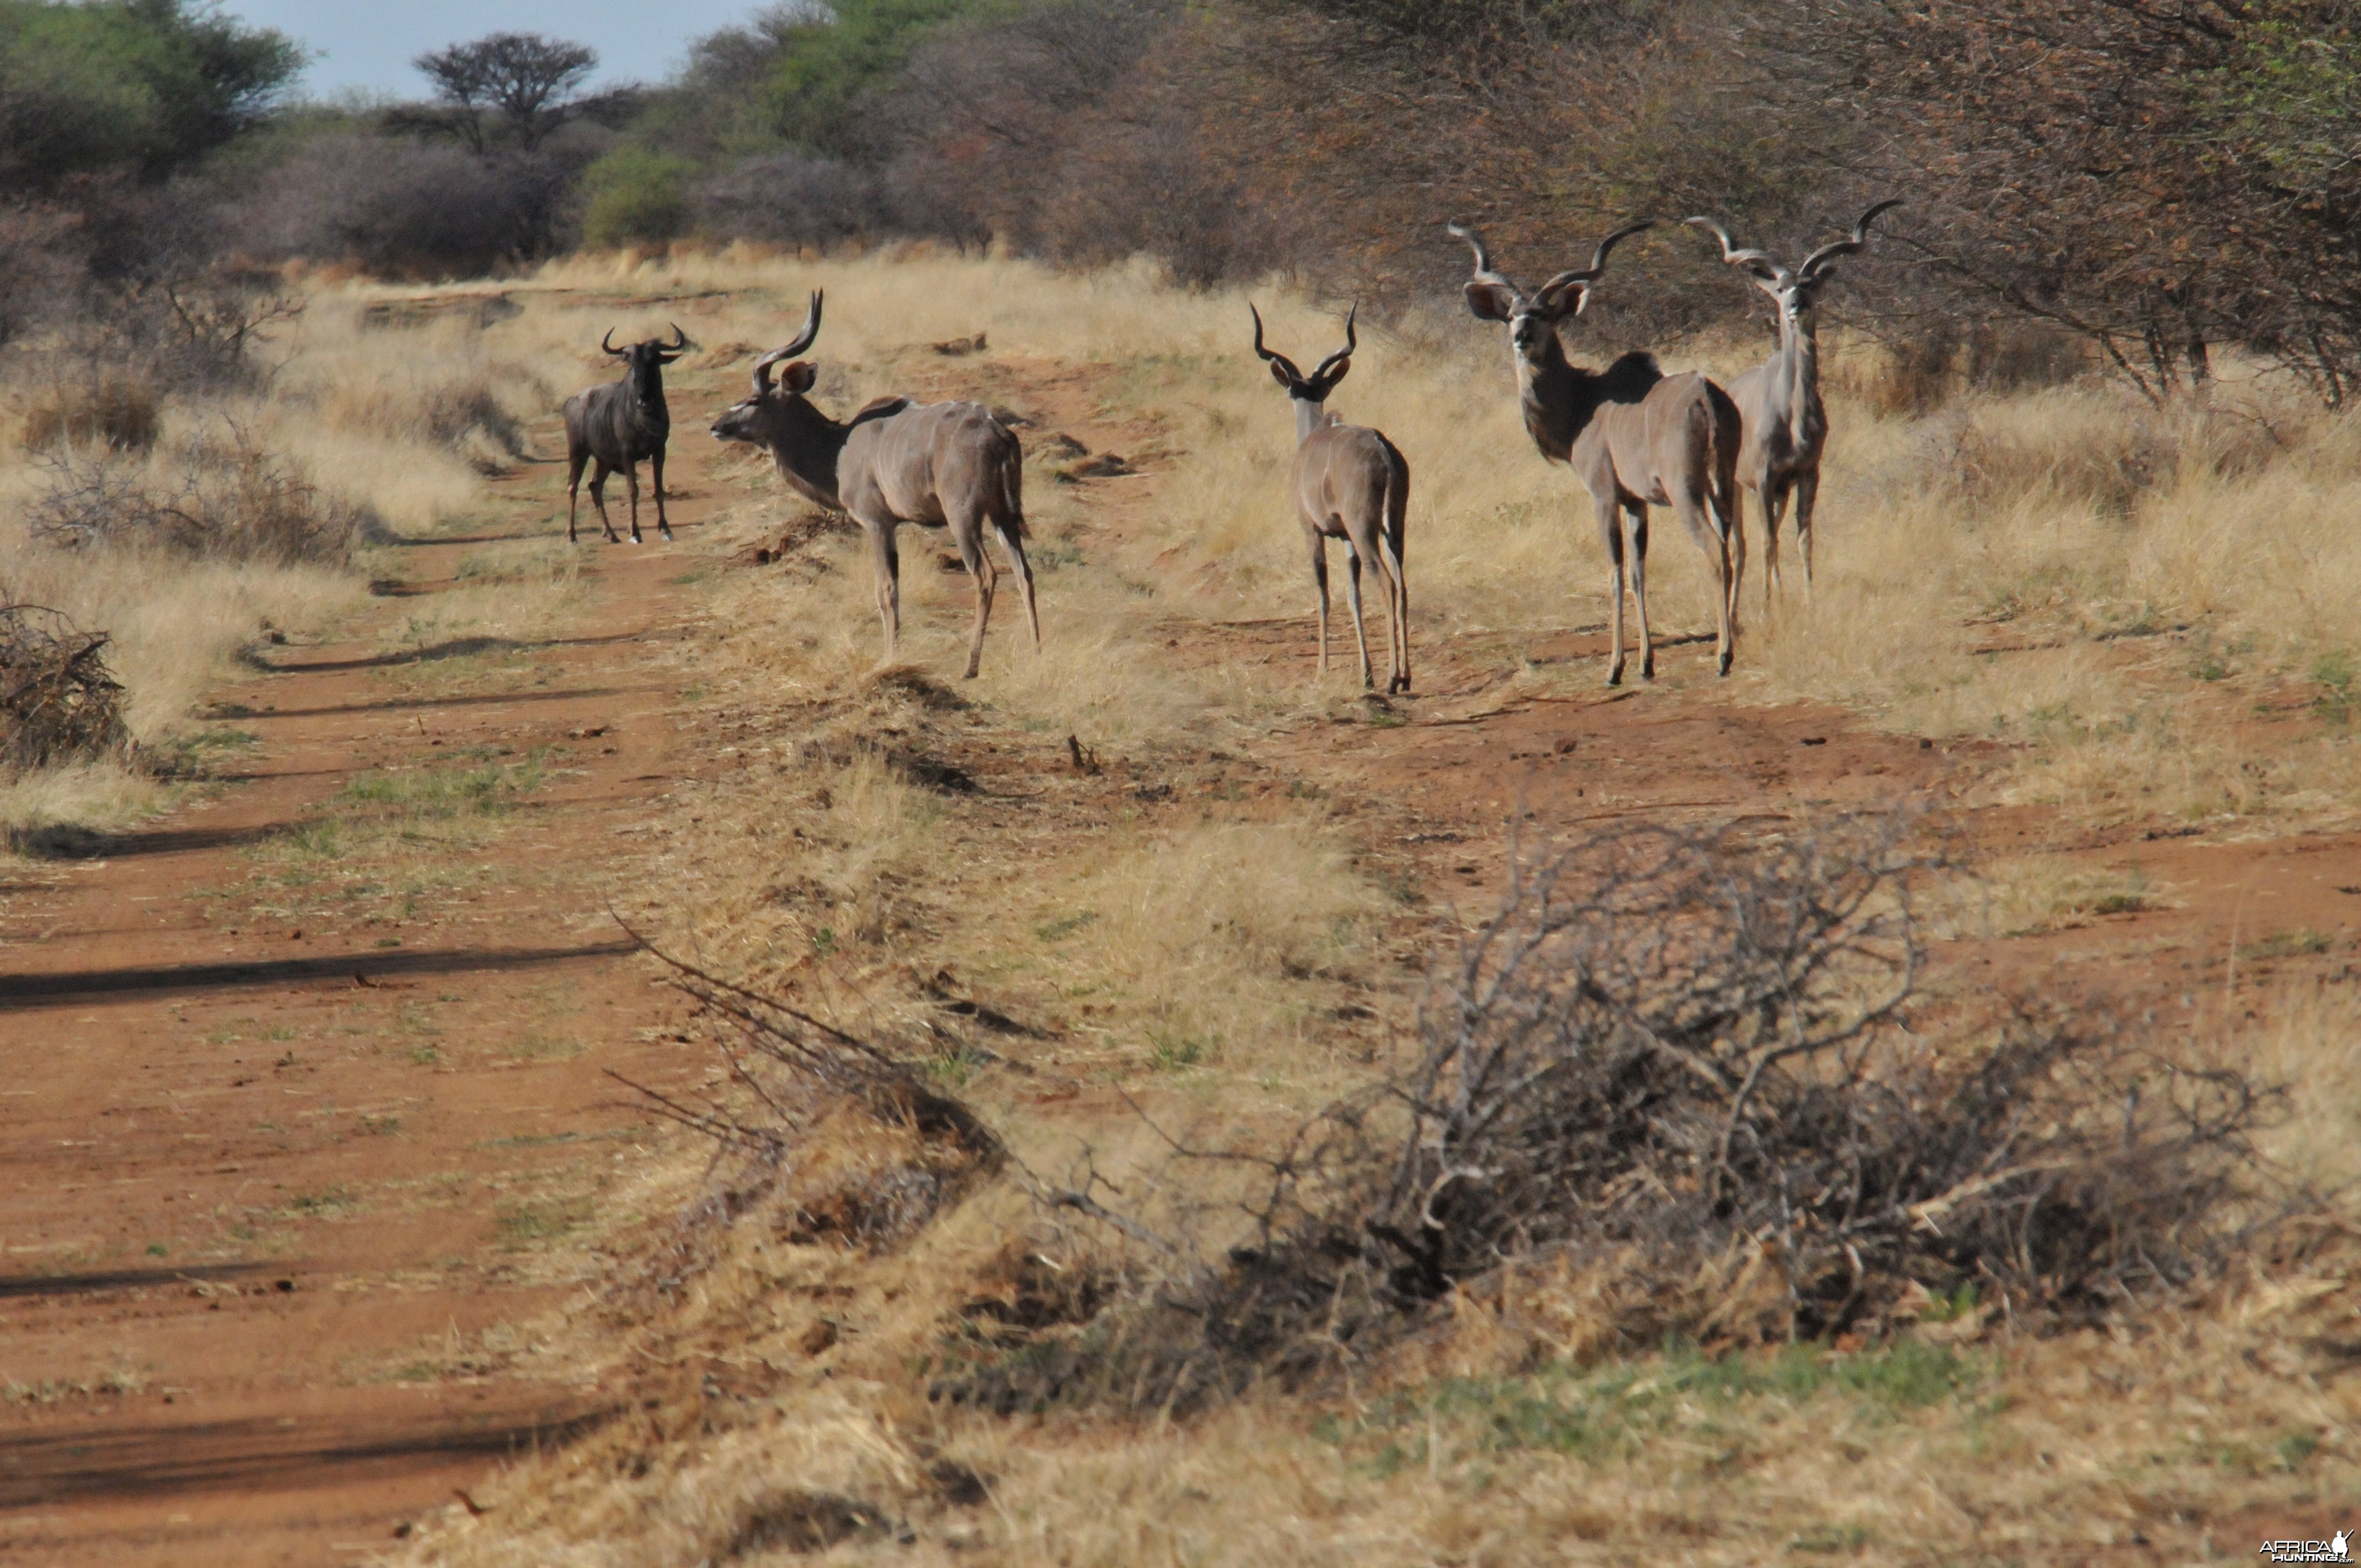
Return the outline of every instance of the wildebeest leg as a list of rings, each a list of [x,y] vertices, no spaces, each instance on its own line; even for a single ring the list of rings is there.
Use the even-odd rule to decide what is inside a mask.
[[[630,505],[631,527],[631,540],[636,544],[643,542],[638,520],[638,508],[640,500],[640,488],[637,477],[636,463],[624,465]]]
[[[577,448],[569,452],[569,479],[568,543],[575,543],[577,538],[576,522],[579,494],[584,468],[590,459],[588,449]]]
[[[603,487],[613,470],[603,458],[596,459],[590,485],[591,497],[601,521],[607,542],[620,543],[620,537],[613,529],[603,498]]]
[[[1610,628],[1611,644],[1609,673],[1606,684],[1611,687],[1621,685],[1625,668],[1624,609],[1625,545],[1620,527],[1620,503],[1613,496],[1595,500],[1602,542],[1609,557]]]
[[[983,549],[980,521],[972,515],[951,520],[950,531],[962,561],[975,586],[976,606],[965,678],[974,679],[979,673],[981,654],[996,586],[996,570]]]
[[[1365,688],[1374,688],[1373,672],[1366,640],[1361,588],[1362,557],[1353,541],[1347,537],[1348,594]]]
[[[1325,554],[1325,536],[1307,524],[1305,531],[1318,598],[1318,674],[1323,678],[1328,669],[1328,628],[1330,603],[1328,571]]]
[[[1645,566],[1649,538],[1649,509],[1645,502],[1633,502],[1626,508],[1627,568],[1637,620],[1639,641],[1642,654],[1641,672],[1642,680],[1653,680],[1653,651],[1646,602]]]
[[[664,477],[665,459],[664,448],[659,444],[652,455],[653,482],[660,535],[668,542],[675,538],[666,513],[666,500]]]
[[[895,538],[897,519],[876,520],[863,516],[862,521],[870,543],[876,578],[876,594],[883,629],[884,650],[883,663],[891,663],[895,657],[898,642],[898,554]]]

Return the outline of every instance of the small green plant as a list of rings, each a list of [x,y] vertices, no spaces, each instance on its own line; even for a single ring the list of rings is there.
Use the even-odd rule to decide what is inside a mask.
[[[358,1199],[349,1190],[339,1184],[331,1186],[318,1192],[295,1194],[287,1201],[286,1212],[295,1218],[330,1219],[342,1216],[358,1206]]]
[[[320,818],[299,824],[287,830],[281,840],[298,856],[324,860],[340,859],[347,850],[342,824],[332,818]]]
[[[2241,959],[2270,959],[2319,955],[2328,951],[2332,945],[2332,938],[2309,928],[2301,927],[2273,934],[2255,942],[2242,945],[2235,950]]]
[[[1204,1060],[1216,1040],[1180,1035],[1159,1029],[1150,1029],[1149,1034],[1150,1044],[1149,1063],[1155,1070],[1171,1072],[1195,1067]]]
[[[1973,1281],[1961,1284],[1955,1291],[1948,1293],[1938,1291],[1931,1293],[1930,1304],[1920,1313],[1921,1321],[1940,1322],[1956,1321],[1972,1312],[1978,1304],[1979,1289]]]
[[[358,1129],[364,1135],[379,1136],[390,1135],[398,1132],[401,1124],[399,1115],[388,1114],[374,1116],[363,1114],[358,1118]]]
[[[837,943],[837,935],[831,927],[823,926],[814,932],[811,939],[815,954],[821,959],[829,958],[834,952]]]
[[[148,1244],[145,1249],[145,1255],[160,1258],[168,1255],[169,1249],[165,1243],[157,1242]]]
[[[522,1250],[564,1237],[588,1219],[589,1210],[587,1201],[572,1200],[540,1203],[522,1202],[507,1205],[495,1212],[496,1226],[503,1250]]]
[[[412,1048],[409,1053],[409,1059],[414,1064],[423,1066],[438,1065],[442,1059],[440,1051],[435,1047],[426,1046]]]
[[[1853,1526],[1841,1527],[1823,1524],[1811,1527],[1795,1534],[1787,1544],[1786,1550],[1791,1552],[1808,1554],[1850,1554],[1860,1552],[1868,1542],[1871,1534],[1864,1527]]]
[[[1036,927],[1037,938],[1045,944],[1057,942],[1083,929],[1098,921],[1100,916],[1093,911],[1082,911]]]
[[[987,1063],[987,1058],[970,1046],[962,1044],[926,1061],[925,1069],[929,1078],[945,1089],[954,1092],[963,1089]]]
[[[2323,655],[2314,662],[2312,675],[2322,689],[2313,701],[2314,711],[2325,721],[2344,728],[2352,725],[2361,696],[2354,691],[2356,676],[2361,676],[2361,667],[2351,650],[2339,650]]]

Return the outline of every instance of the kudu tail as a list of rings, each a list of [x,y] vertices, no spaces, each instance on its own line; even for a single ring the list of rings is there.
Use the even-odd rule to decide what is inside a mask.
[[[988,513],[994,524],[1020,541],[1030,537],[1022,505],[1022,455],[1011,441],[1011,450],[1003,461],[996,464],[992,493],[987,499]]]

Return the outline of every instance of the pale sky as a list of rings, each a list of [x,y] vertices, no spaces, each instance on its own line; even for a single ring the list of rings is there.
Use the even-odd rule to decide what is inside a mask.
[[[759,8],[758,0],[414,0],[358,4],[347,0],[224,0],[222,11],[289,35],[318,54],[300,83],[305,94],[323,98],[352,87],[412,97],[424,95],[425,82],[410,63],[419,53],[498,31],[538,32],[593,47],[600,56],[597,82],[657,81],[684,60],[690,40],[743,20]]]

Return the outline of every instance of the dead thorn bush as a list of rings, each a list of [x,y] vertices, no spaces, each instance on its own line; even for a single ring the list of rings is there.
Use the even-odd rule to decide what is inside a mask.
[[[330,495],[268,454],[248,433],[229,424],[224,432],[201,433],[156,461],[71,443],[54,445],[37,455],[42,484],[27,510],[31,533],[48,543],[71,548],[107,545],[166,549],[185,554],[285,564],[344,562],[360,539],[382,526],[372,512]]]
[[[1913,1007],[1925,957],[1911,915],[1911,884],[1934,863],[1913,850],[1908,817],[1840,819],[1768,843],[1722,829],[1622,828],[1520,870],[1502,909],[1437,970],[1415,1037],[1373,1088],[1327,1108],[1279,1148],[1199,1149],[1171,1139],[1174,1157],[1153,1180],[1115,1189],[1088,1162],[1064,1184],[1038,1184],[1049,1249],[1126,1279],[1128,1293],[1107,1312],[1027,1335],[974,1336],[937,1391],[1004,1409],[1085,1396],[1180,1409],[1271,1378],[1291,1386],[1371,1360],[1510,1266],[1540,1261],[1609,1275],[1608,1310],[1626,1344],[1680,1335],[1718,1344],[1898,1328],[1932,1296],[1975,1293],[2034,1331],[2205,1276],[2242,1237],[2289,1209],[2259,1166],[2249,1135],[2279,1096],[2235,1072],[2178,1064],[2106,1014],[2025,1001]],[[1939,1039],[1921,1029],[1920,1010],[1949,1020]]]
[[[807,1245],[827,1242],[882,1252],[906,1240],[1005,1159],[1001,1141],[965,1104],[927,1084],[919,1069],[892,1051],[650,947],[673,981],[726,1026],[719,1042],[727,1073],[725,1086],[698,1104],[609,1073],[665,1117],[715,1140],[718,1146],[713,1188],[687,1216],[675,1245],[659,1250],[649,1284],[666,1293],[703,1266],[715,1232],[760,1209],[769,1216],[782,1241]]]
[[[80,629],[60,612],[31,605],[0,604],[0,764],[21,770],[94,758],[124,751],[130,740],[121,711],[124,688],[113,678],[102,656],[110,634]]]

